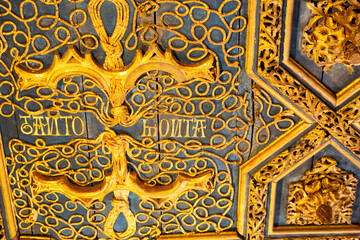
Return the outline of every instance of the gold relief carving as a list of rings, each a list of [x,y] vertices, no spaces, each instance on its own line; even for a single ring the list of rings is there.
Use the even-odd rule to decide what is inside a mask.
[[[157,11],[159,9],[159,5],[156,1],[152,0],[148,0],[143,3],[138,3],[137,7],[141,16],[147,16],[145,15],[150,14]]]
[[[136,233],[142,235],[157,236],[161,233],[160,224],[164,225],[167,234],[178,229],[186,233],[182,226],[185,222],[187,216],[198,219],[194,223],[199,232],[203,225],[214,226],[218,233],[232,227],[233,220],[226,215],[231,208],[234,195],[230,171],[220,171],[213,167],[215,163],[203,153],[215,155],[205,150],[209,148],[221,149],[221,145],[203,145],[203,149],[200,153],[190,154],[193,150],[199,147],[189,143],[184,145],[175,141],[165,140],[155,143],[148,139],[144,142],[139,142],[126,135],[116,135],[112,130],[106,130],[96,139],[74,139],[67,144],[47,145],[42,139],[38,139],[35,145],[28,144],[18,139],[13,139],[9,144],[12,154],[7,159],[10,169],[10,183],[13,188],[13,200],[15,205],[22,214],[17,215],[20,229],[27,229],[35,224],[40,226],[41,232],[46,235],[51,230],[61,238],[75,239],[84,236],[80,229],[87,228],[94,234],[90,239],[96,237],[98,232],[116,239],[130,237]],[[130,210],[128,196],[131,191],[141,198],[140,207],[141,211],[135,214]],[[114,232],[114,225],[120,213],[123,215],[128,225],[127,229],[122,232]],[[151,178],[141,177],[149,171],[142,167],[151,168],[155,163],[161,171]],[[203,205],[213,200],[213,207],[223,205],[220,209],[222,213],[211,213]],[[114,194],[111,203],[112,208],[109,213],[102,213],[106,209],[104,199],[110,194]],[[68,219],[62,214],[65,210],[74,212],[74,217]],[[128,161],[127,157],[141,163],[138,166]],[[177,158],[178,151],[182,151],[187,157]],[[221,196],[213,196],[217,189],[221,189]],[[176,218],[176,213],[166,212],[175,208],[180,219]],[[75,223],[79,221],[85,224],[79,229]],[[221,222],[226,221],[227,225],[219,225],[215,219]],[[181,208],[182,204],[189,206],[192,210]],[[86,210],[86,215],[80,215],[76,212]],[[135,226],[142,223],[151,224],[139,227]],[[78,170],[70,166],[82,165]],[[163,149],[161,153],[156,151],[157,147]],[[136,171],[128,169],[129,163]],[[154,217],[152,213],[161,213]],[[45,223],[38,219],[45,218]],[[30,157],[24,157],[28,152]],[[68,232],[65,237],[62,232]],[[29,194],[24,190],[30,189]],[[161,156],[161,160],[156,159]]]
[[[303,39],[302,44],[303,52],[307,53],[307,56],[320,66],[324,66],[324,72],[337,63],[342,63],[352,72],[353,70],[352,65],[360,65],[360,50],[358,46],[360,45],[360,16],[359,12],[360,8],[360,3],[355,0],[341,0],[339,1],[323,0],[321,1],[313,1],[307,2],[306,6],[311,10],[313,15],[306,26],[303,30]]]
[[[314,163],[313,168],[305,173],[300,182],[291,183],[289,187],[289,193],[287,211],[287,224],[295,224],[299,225],[314,224],[318,225],[331,224],[351,224],[352,209],[355,199],[355,194],[358,182],[355,175],[346,172],[337,167],[336,166],[337,162],[329,157],[324,157]]]
[[[310,124],[314,119],[318,125],[317,129],[325,135],[329,134],[339,141],[342,145],[349,149],[355,156],[359,157],[360,138],[358,133],[351,125],[359,116],[359,98],[353,100],[336,112],[298,81],[280,65],[280,51],[282,31],[283,7],[284,3],[280,0],[261,0],[260,5],[255,1],[249,1],[249,32],[247,42],[247,55],[246,64],[247,72],[261,87],[275,95],[279,92],[293,102],[286,104],[298,114],[296,109],[302,109],[307,115],[300,115]],[[270,161],[267,165],[268,169],[263,167],[260,171],[256,171],[250,178],[249,183],[247,222],[243,224],[246,225],[246,233],[247,239],[265,239],[265,233],[268,185],[272,178],[278,174],[278,168],[282,169],[298,161],[300,156],[313,151],[313,144],[308,144],[306,138],[303,136],[295,150],[299,152],[297,156],[289,156],[288,152],[281,153],[277,158]],[[253,56],[256,51],[252,43],[257,41],[256,36],[257,29],[259,29],[259,42],[258,61]],[[256,21],[257,5],[260,9],[259,28]],[[289,33],[290,24],[284,24],[288,35]],[[264,82],[257,74],[266,79],[268,83]],[[238,227],[242,233],[242,225]],[[290,1],[287,7],[294,2]],[[283,99],[284,103],[288,100]],[[272,87],[276,88],[275,92]],[[321,143],[316,146],[320,147]]]
[[[310,237],[292,238],[276,238],[279,240],[359,240],[360,238],[357,236],[328,236],[330,237],[324,236],[320,236],[318,237]]]
[[[92,21],[94,27],[100,39],[101,46],[102,46],[106,54],[104,66],[105,69],[114,70],[120,70],[125,66],[121,57],[123,52],[123,48],[121,42],[129,23],[129,6],[126,0],[91,0],[88,4],[88,11]],[[105,29],[100,13],[101,5],[107,1],[112,2],[115,6],[116,12],[116,16],[113,16],[116,20],[115,28],[110,37]]]
[[[281,27],[282,5],[282,1],[274,0],[267,0],[262,2],[261,20],[259,42],[259,61],[257,66],[257,70],[260,75],[264,77],[283,94],[290,99],[301,109],[314,119],[326,130],[351,150],[355,155],[360,156],[357,150],[360,143],[360,139],[356,131],[350,125],[354,120],[358,118],[359,114],[356,110],[359,103],[357,98],[336,112],[334,111],[309,90],[282,68],[279,64],[279,50],[281,38]],[[249,75],[255,75],[250,72]]]
[[[132,126],[142,117],[149,121],[154,116],[154,112],[171,113],[177,117],[190,115],[196,119],[195,128],[197,138],[209,139],[209,143],[192,140],[179,141],[164,139],[157,141],[147,136],[141,141],[106,130],[96,139],[75,139],[65,144],[49,145],[43,140],[37,139],[33,145],[14,138],[9,143],[11,155],[7,160],[11,190],[20,232],[36,225],[44,235],[54,234],[61,239],[93,239],[102,237],[139,239],[156,238],[161,234],[180,233],[190,235],[189,239],[195,239],[199,236],[194,231],[201,233],[213,230],[208,236],[215,239],[219,236],[230,239],[237,235],[232,232],[223,232],[232,228],[235,220],[228,216],[235,200],[231,167],[242,162],[242,154],[249,152],[250,144],[247,135],[252,123],[247,113],[249,105],[248,92],[238,95],[239,57],[245,53],[241,45],[229,44],[234,35],[246,29],[246,18],[238,14],[242,3],[238,0],[223,1],[216,10],[201,1],[145,1],[136,5],[134,1],[110,0],[116,7],[117,21],[114,33],[107,35],[100,14],[100,8],[105,1],[90,1],[88,11],[100,41],[92,34],[81,35],[78,30],[86,21],[87,12],[78,8],[69,14],[69,22],[62,19],[59,12],[60,1],[39,1],[54,8],[56,12],[45,16],[55,21],[50,27],[39,26],[44,16],[38,16],[38,5],[31,1],[35,14],[29,19],[22,15],[16,16],[9,1],[4,5],[0,16],[15,16],[29,32],[4,32],[9,36],[19,34],[26,36],[26,43],[20,44],[14,40],[17,47],[24,46],[25,50],[11,49],[12,62],[3,76],[11,79],[1,82],[1,86],[8,85],[13,89],[8,94],[0,96],[4,102],[0,107],[10,106],[10,113],[1,112],[2,116],[8,117],[14,115],[16,109],[24,113],[24,129],[33,128],[32,135],[57,136],[56,123],[60,124],[61,113],[92,112],[103,125],[111,127],[115,125]],[[159,9],[160,3],[169,3],[175,6],[175,11],[165,11],[160,15],[161,23],[138,26],[132,25],[132,30],[124,45],[128,50],[136,50],[138,41],[148,44],[149,48],[144,54],[138,50],[133,62],[123,67],[121,40],[129,23],[134,23],[139,14],[143,16]],[[60,43],[55,46],[46,36],[42,37],[50,45],[31,54],[32,45],[37,37],[27,25],[33,19],[39,19],[34,25],[42,30],[49,30]],[[99,41],[106,54],[104,67],[94,60],[89,52],[82,55],[73,46],[76,41],[91,50],[96,49]],[[125,95],[134,89],[130,99],[144,95],[141,87],[150,88],[151,83],[156,85],[153,98],[142,104],[129,103]],[[276,124],[293,115],[260,94],[258,100],[263,102],[264,115],[269,113],[264,105],[280,108],[279,114],[268,116],[276,119]],[[173,37],[167,41],[170,49],[163,52],[154,44],[157,40],[156,28],[171,32]],[[45,70],[41,61],[32,59],[33,56],[44,55],[55,52],[54,62]],[[219,72],[218,55],[209,46],[221,47],[224,62],[232,71]],[[140,199],[139,212],[135,213],[129,207],[129,193],[135,193]],[[190,49],[186,53],[187,58],[197,64],[184,64],[174,58],[172,51],[181,52]],[[124,231],[118,232],[113,229],[118,216],[123,214],[128,226]],[[194,23],[187,35],[178,30],[184,26],[183,18],[189,17]],[[210,120],[209,128],[216,133],[204,138],[205,123],[203,117]],[[169,15],[181,20],[178,26],[167,24],[166,20]],[[198,8],[207,13],[206,19],[197,20],[195,13]],[[131,1],[135,7],[134,20],[130,21],[128,5]],[[66,44],[70,47],[62,57],[56,50]],[[223,129],[233,131],[234,135],[230,139],[220,133]],[[29,89],[36,91],[37,97],[21,95]],[[106,96],[99,96],[91,92],[94,85]],[[67,33],[64,41],[56,35],[61,29]],[[211,26],[206,22],[218,18],[219,26]],[[74,23],[74,15],[84,15],[80,23]],[[90,98],[97,98],[101,109],[96,108]],[[68,85],[76,85],[76,93],[67,91]],[[201,38],[194,30],[199,27],[205,32]],[[218,30],[222,33],[222,39],[212,38]],[[33,111],[27,106],[35,103],[40,107]],[[213,108],[209,113],[201,106],[207,104]],[[149,40],[145,35],[153,30],[154,38]],[[111,196],[111,205],[105,205],[105,198]],[[6,40],[2,46],[1,52],[8,50]],[[177,49],[175,41],[184,43],[183,47]],[[168,94],[166,88],[175,91],[177,95]],[[191,56],[195,51],[203,53],[197,57]],[[273,123],[264,123],[264,129],[268,129]],[[52,102],[52,107],[47,107],[42,102]],[[68,124],[70,135],[70,119],[64,117]],[[215,106],[222,106],[221,110],[215,112]],[[20,13],[27,6],[20,4]],[[75,77],[83,79],[81,83],[76,82]],[[65,210],[73,214],[68,219]],[[56,23],[66,26],[58,29]],[[189,95],[182,93],[184,89],[189,91]],[[195,105],[195,101],[201,101],[200,106]],[[237,115],[241,112],[245,114],[242,118]],[[17,81],[13,71],[20,77]],[[1,26],[12,25],[11,21]],[[80,86],[87,90],[81,93]],[[75,39],[69,32],[75,32]],[[155,169],[155,174],[148,176]],[[135,44],[130,46],[133,39]]]
[[[259,53],[258,73],[264,77],[283,94],[290,99],[300,108],[304,111],[333,136],[349,149],[357,156],[360,156],[358,149],[360,145],[360,139],[358,133],[351,125],[359,116],[357,109],[359,105],[358,97],[346,105],[342,108],[335,112],[315,95],[287,72],[279,65],[279,44],[281,32],[282,1],[267,0],[262,2],[261,21],[260,28]]]
[[[126,94],[131,90],[142,75],[152,70],[165,69],[179,84],[195,78],[210,82],[213,81],[216,74],[214,58],[209,56],[199,63],[193,64],[182,64],[174,58],[170,50],[164,53],[159,49],[157,45],[153,45],[144,55],[139,49],[131,64],[120,70],[112,69],[106,69],[99,65],[93,58],[89,52],[82,56],[74,47],[70,46],[66,54],[61,57],[56,53],[52,64],[48,69],[37,72],[29,70],[19,65],[15,69],[19,77],[18,83],[20,91],[36,87],[43,87],[51,89],[55,92],[59,81],[67,77],[77,75],[82,75],[87,77],[102,90],[107,94],[112,105],[111,113],[114,117],[112,125],[118,123],[125,126],[134,124],[143,115],[140,115],[135,118],[129,115],[127,106],[123,105],[125,100]]]
[[[143,199],[150,201],[154,201],[161,206],[166,202],[174,202],[179,195],[192,189],[202,190],[208,192],[213,191],[213,187],[210,180],[213,176],[213,172],[209,169],[199,173],[195,177],[190,174],[180,173],[177,179],[165,186],[151,187],[144,183],[137,177],[136,173],[128,170],[127,165],[126,152],[129,151],[129,144],[132,140],[128,135],[116,135],[112,130],[107,130],[99,136],[99,138],[95,141],[103,143],[103,147],[108,148],[112,155],[113,167],[112,173],[105,176],[103,181],[95,187],[88,187],[82,188],[70,182],[66,176],[52,177],[54,176],[47,176],[35,171],[32,176],[36,186],[33,195],[37,195],[41,191],[56,191],[72,198],[81,200],[86,206],[90,206],[92,202],[103,198],[110,192],[114,192],[116,201],[124,202],[130,191],[135,193]],[[123,206],[128,208],[128,204],[122,204]]]
[[[296,115],[294,111],[290,109],[286,109],[280,104],[274,103],[269,94],[257,85],[254,85],[253,91],[254,95],[255,114],[256,118],[260,121],[261,125],[256,132],[256,142],[260,144],[264,144],[269,142],[271,134],[270,128],[273,124],[277,130],[286,132],[295,126],[295,121],[291,118]],[[267,123],[262,115],[263,112],[266,112],[266,118],[271,118],[274,120]],[[271,113],[271,111],[275,111],[275,113]],[[283,126],[280,124],[284,124]]]
[[[290,151],[286,150],[281,153],[253,174],[249,181],[249,189],[247,207],[248,205],[247,214],[247,224],[246,239],[251,239],[255,240],[264,239],[265,224],[268,192],[269,188],[268,184],[272,181],[272,179],[281,174],[313,151],[321,146],[328,138],[328,137],[325,131],[318,127],[302,137],[296,147]]]
[[[4,223],[3,221],[1,211],[0,214],[0,240],[5,240],[5,234]]]

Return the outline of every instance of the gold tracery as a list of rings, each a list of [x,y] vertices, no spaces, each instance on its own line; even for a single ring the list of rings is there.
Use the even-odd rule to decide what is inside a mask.
[[[142,4],[122,0],[111,1],[117,8],[117,22],[114,33],[107,35],[100,14],[100,9],[104,1],[89,1],[88,8],[89,16],[84,9],[76,9],[70,13],[68,22],[60,17],[59,4],[63,1],[27,1],[21,4],[20,10],[28,4],[35,9],[32,17],[16,16],[9,1],[0,6],[5,10],[1,16],[13,16],[24,25],[28,32],[20,30],[10,21],[5,21],[0,28],[5,37],[20,34],[26,38],[25,45],[15,40],[15,46],[10,46],[7,38],[1,38],[1,54],[11,53],[11,65],[1,59],[0,64],[6,68],[1,86],[11,88],[10,92],[1,95],[2,103],[0,107],[3,116],[10,117],[21,111],[22,120],[43,119],[61,118],[63,114],[92,113],[103,126],[111,127],[119,124],[125,127],[133,126],[141,119],[152,119],[157,114],[170,114],[177,117],[191,116],[209,119],[210,129],[215,133],[203,142],[191,139],[179,140],[162,139],[158,140],[146,136],[141,142],[127,135],[116,134],[111,130],[106,130],[96,139],[77,138],[65,144],[48,145],[41,137],[32,144],[13,138],[9,143],[11,154],[8,158],[9,176],[20,229],[28,229],[37,224],[44,235],[51,231],[60,238],[65,239],[108,237],[120,239],[128,237],[132,239],[155,237],[159,235],[177,232],[189,234],[190,228],[202,233],[212,229],[217,233],[230,229],[234,222],[228,215],[235,198],[230,166],[241,162],[250,145],[247,137],[251,123],[247,111],[249,104],[247,91],[242,95],[237,94],[239,68],[238,59],[245,52],[241,45],[226,46],[237,33],[243,31],[246,26],[245,18],[237,13],[241,6],[240,0],[224,1],[216,10],[201,1],[147,1]],[[167,11],[160,16],[162,24],[135,25],[136,19],[158,10],[163,3],[175,4],[175,12]],[[165,30],[176,35],[168,43],[169,50],[162,51],[156,42],[159,35],[149,39],[148,32],[156,33],[156,28]],[[100,45],[106,54],[104,65],[99,64],[89,53],[81,54],[72,46],[77,43],[91,51]],[[169,25],[166,19],[170,16],[180,19],[189,16],[194,23],[189,33],[183,34],[179,29],[185,24],[182,19],[179,26]],[[138,49],[132,62],[124,67],[123,52],[135,50],[140,40],[149,47],[143,52]],[[140,212],[134,213],[129,207],[129,194],[137,194],[141,199]],[[219,57],[205,42],[221,47],[227,67],[220,72]],[[198,63],[186,64],[178,61],[173,53],[195,45],[187,51],[187,58]],[[124,231],[115,232],[113,228],[117,217],[122,214],[129,225]],[[46,66],[34,57],[54,53],[52,66]],[[80,34],[90,18],[99,39],[93,34]],[[38,16],[38,9],[42,3],[54,10],[55,14]],[[83,211],[85,215],[77,214],[66,220],[56,214],[65,211]],[[263,110],[278,106],[271,100],[259,97]],[[45,31],[44,35],[33,35],[28,24],[36,19],[36,28]],[[32,52],[32,47],[40,38],[46,42],[46,47]],[[205,23],[210,20],[210,15],[219,19],[222,25],[209,27]],[[280,107],[278,121],[293,115]],[[199,20],[194,17],[199,9],[207,12],[206,18]],[[112,211],[105,206],[104,198],[111,198]],[[50,26],[40,25],[45,18],[53,20]],[[134,18],[130,19],[128,10],[135,6]],[[225,4],[234,3],[230,12],[225,12]],[[215,41],[212,35],[219,31],[222,39]],[[205,31],[202,37],[196,34],[196,27]],[[273,125],[268,121],[263,121],[264,129]],[[27,90],[35,90],[36,95],[26,95]],[[176,40],[182,42],[184,47],[175,47]],[[232,131],[229,139],[222,130]],[[124,35],[126,29],[133,29],[128,36]],[[30,126],[28,122],[23,124],[24,130]],[[66,52],[62,57],[56,50]],[[60,32],[65,32],[65,38],[61,38]],[[68,50],[63,51],[62,46],[69,46]],[[195,51],[202,53],[194,58]],[[245,113],[242,117],[233,112]],[[52,38],[58,40],[54,47]],[[6,33],[9,26],[15,27]],[[160,169],[153,175],[153,169]],[[215,213],[207,208],[215,208]],[[216,111],[218,105],[223,108]],[[84,229],[92,234],[85,234]],[[24,52],[18,49],[24,47]]]

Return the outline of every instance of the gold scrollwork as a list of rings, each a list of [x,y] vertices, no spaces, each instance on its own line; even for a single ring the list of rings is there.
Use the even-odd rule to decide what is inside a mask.
[[[338,140],[354,154],[360,156],[359,148],[360,144],[360,134],[350,125],[360,116],[357,110],[359,103],[359,97],[353,100],[339,110],[335,111],[331,108],[297,80],[289,73],[285,69],[279,65],[279,61],[281,34],[282,1],[278,0],[264,0],[261,4],[261,17],[259,41],[259,61],[257,67],[258,73],[265,78],[283,94],[315,120],[325,130],[329,132],[332,136]]]
[[[216,164],[213,159],[216,155],[205,150],[220,146],[203,145],[203,151],[195,153],[190,153],[199,147],[189,143],[183,144],[164,139],[156,144],[149,139],[139,142],[126,135],[116,135],[112,130],[106,130],[96,139],[75,139],[67,144],[47,145],[44,140],[38,139],[34,145],[28,144],[18,139],[13,139],[9,144],[12,154],[7,159],[11,170],[9,174],[14,201],[18,213],[19,227],[25,229],[37,224],[44,235],[53,230],[60,238],[69,238],[74,239],[80,237],[91,239],[95,238],[99,232],[115,239],[129,237],[137,239],[134,235],[157,237],[161,232],[160,227],[161,223],[166,234],[179,231],[186,233],[186,226],[194,226],[199,232],[205,232],[212,227],[219,231],[224,231],[232,226],[233,220],[226,215],[231,208],[234,194],[229,166],[224,170],[217,169]],[[140,207],[141,211],[136,213],[129,209],[128,195],[131,191],[141,198]],[[128,223],[127,229],[122,232],[115,232],[113,226],[120,213],[123,215]],[[112,194],[112,210],[108,211],[103,199]],[[154,177],[146,177],[155,167],[160,170]],[[60,215],[66,210],[74,213],[73,217],[66,219],[66,215]],[[82,232],[85,228],[93,233],[90,237]],[[216,212],[211,213],[207,207],[215,207]],[[176,156],[180,153],[186,154],[186,158]],[[85,215],[78,214],[77,211],[87,211]],[[164,152],[155,151],[159,146]],[[133,171],[128,168],[129,163],[132,167]],[[127,156],[133,161],[128,161]],[[225,162],[225,159],[218,159]]]
[[[262,0],[259,6],[261,11],[260,14],[259,28],[257,28],[256,16],[257,2],[250,2],[250,15],[252,20],[249,24],[251,31],[248,37],[248,56],[247,63],[249,64],[247,68],[249,74],[258,82],[260,86],[270,91],[274,91],[269,86],[258,77],[252,69],[254,49],[251,45],[255,38],[256,28],[259,32],[259,44],[258,61],[255,68],[257,73],[264,78],[283,95],[292,101],[288,106],[292,106],[303,110],[307,115],[302,115],[310,124],[314,119],[319,125],[316,129],[324,135],[331,135],[352,152],[356,156],[360,157],[359,148],[360,142],[359,133],[351,125],[359,116],[358,110],[359,102],[359,98],[353,100],[343,107],[335,111],[331,108],[291,75],[280,63],[280,51],[282,36],[283,0]],[[284,163],[282,158],[286,158],[286,166],[292,158],[298,159],[298,156],[286,156],[290,153],[284,152],[277,157],[279,164],[268,169],[263,169],[255,173],[251,179],[249,189],[248,218],[246,234],[248,239],[265,239],[265,233],[266,199],[269,182],[264,180],[273,178],[274,174],[279,166],[282,168]],[[300,156],[307,152],[312,151],[314,145],[306,143],[308,140],[301,138],[299,145],[305,144],[300,149],[296,148]],[[287,31],[290,25],[286,25]]]
[[[199,63],[186,65],[178,62],[168,50],[165,54],[154,44],[144,55],[139,49],[131,64],[120,70],[113,69],[109,70],[102,67],[93,59],[89,52],[85,56],[81,56],[74,47],[70,47],[66,54],[62,57],[56,54],[52,63],[49,68],[40,72],[31,71],[20,66],[14,68],[19,77],[18,84],[20,91],[36,87],[41,87],[48,88],[55,92],[59,81],[66,77],[77,75],[81,75],[90,79],[102,90],[106,93],[112,104],[112,108],[111,112],[114,116],[115,124],[127,125],[136,122],[141,115],[135,119],[130,117],[127,106],[124,105],[125,98],[127,93],[132,90],[141,76],[151,70],[164,69],[168,72],[173,79],[180,83],[194,79],[201,79],[205,81],[214,81],[214,58],[210,56]]]
[[[59,5],[61,1],[39,1],[54,9],[54,14],[39,16],[40,3],[29,0],[20,5],[21,16],[17,16],[9,1],[0,6],[3,10],[0,16],[13,17],[24,25],[27,31],[19,30],[11,19],[1,24],[0,54],[10,53],[10,64],[2,59],[0,63],[7,71],[1,75],[9,80],[1,82],[0,87],[10,86],[11,91],[0,96],[2,102],[0,109],[10,108],[10,112],[2,111],[1,116],[11,117],[17,109],[30,115],[58,115],[62,112],[72,113],[87,112],[94,113],[100,122],[109,127],[116,125],[132,126],[141,118],[151,118],[157,113],[170,113],[177,117],[184,116],[203,117],[211,120],[210,128],[214,133],[206,144],[196,140],[186,140],[182,141],[163,139],[156,142],[147,136],[141,141],[107,130],[95,139],[75,139],[65,144],[49,145],[42,139],[37,139],[33,145],[14,138],[9,143],[11,155],[8,159],[9,177],[20,230],[28,229],[37,224],[42,234],[48,234],[50,230],[59,238],[75,238],[93,239],[103,236],[114,238],[154,238],[162,234],[204,232],[213,231],[217,233],[231,229],[235,220],[229,216],[233,205],[235,192],[231,166],[242,163],[241,155],[249,151],[250,143],[247,138],[252,119],[248,115],[249,93],[238,94],[239,59],[244,53],[244,46],[230,43],[246,28],[246,18],[238,14],[242,4],[241,0],[225,0],[215,9],[202,1],[146,1],[140,4],[131,1],[135,7],[134,20],[129,19],[129,0],[110,0],[117,8],[117,21],[114,32],[107,35],[100,14],[100,9],[104,1],[90,0],[88,10],[76,9],[68,15],[69,23],[60,17]],[[168,3],[176,8],[161,13],[160,22],[136,26],[136,18],[158,10],[162,4]],[[81,55],[73,45],[78,42],[90,50],[97,49],[100,43],[106,55],[103,67],[88,53]],[[145,54],[138,50],[132,63],[124,67],[123,48],[131,51],[137,49],[139,40],[149,45]],[[55,52],[53,64],[45,69],[44,64],[34,57],[53,53],[67,44],[69,48],[63,56]],[[167,41],[168,49],[164,54],[156,44],[159,36],[157,29],[168,31],[172,37]],[[89,14],[99,39],[91,34],[79,34]],[[129,226],[123,231],[114,231],[114,223],[122,213]],[[175,59],[171,51],[185,51],[188,59],[197,63],[185,64]],[[139,212],[133,212],[129,205],[129,193],[139,195]],[[48,44],[44,49],[31,48],[40,37]],[[34,9],[35,14],[29,18],[23,14],[27,3]],[[33,20],[44,35],[38,36],[29,25]],[[189,17],[192,22],[191,31],[180,31]],[[49,27],[40,24],[45,17],[54,21]],[[26,95],[26,91],[34,88],[37,97]],[[15,41],[19,34],[26,37],[25,43]],[[180,21],[178,25],[170,25],[171,16]],[[197,19],[198,11],[207,13],[204,19]],[[132,31],[124,40],[125,30],[131,25]],[[232,132],[229,138],[220,132],[225,129]],[[277,106],[264,97],[262,101],[268,105]],[[14,38],[15,47],[9,47],[12,43],[5,37]],[[220,71],[219,61],[225,62],[224,70]],[[60,31],[65,31],[65,39],[59,37]],[[34,104],[40,107],[33,111],[29,106]],[[111,205],[105,203],[105,198],[111,198]],[[148,38],[148,32],[154,33],[155,38]],[[221,49],[221,55],[215,52],[216,47]],[[67,211],[72,214],[69,218],[63,213]],[[281,115],[286,115],[281,107]],[[132,90],[131,96],[125,97]],[[81,16],[74,20],[76,14]]]
[[[264,166],[254,173],[250,179],[249,184],[248,202],[246,239],[258,240],[264,239],[267,202],[269,184],[273,178],[281,174],[299,161],[305,156],[321,146],[324,141],[328,138],[328,134],[320,128],[318,126],[317,128],[308,133],[303,137],[302,137],[294,149],[282,151],[278,156],[274,158]]]
[[[265,91],[256,85],[255,86],[252,93],[254,93],[255,113],[256,119],[260,119],[261,125],[258,130],[257,128],[256,135],[256,142],[260,144],[265,144],[270,141],[271,133],[270,127],[274,125],[276,129],[280,131],[285,132],[291,129],[295,124],[294,118],[295,114],[291,109],[284,109],[283,105],[275,103],[274,102],[269,94]],[[270,118],[274,121],[266,121],[262,114],[265,114],[266,118]]]
[[[314,166],[304,174],[300,182],[293,183],[289,185],[289,193],[287,211],[287,224],[295,224],[299,225],[314,224],[318,225],[331,224],[351,224],[351,217],[353,212],[352,208],[355,200],[355,194],[358,182],[356,176],[340,169],[341,168],[336,167],[337,163],[335,160],[328,157],[323,157],[315,162]]]

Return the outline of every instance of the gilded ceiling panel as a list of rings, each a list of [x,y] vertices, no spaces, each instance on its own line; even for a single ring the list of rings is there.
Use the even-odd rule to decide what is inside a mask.
[[[0,238],[13,239],[248,239],[355,239],[360,232],[359,153],[360,135],[357,90],[359,72],[358,25],[360,3],[356,0],[331,1],[277,0],[242,1],[238,0],[37,0],[16,1],[0,0],[0,125],[2,140],[0,160],[1,211],[4,221],[0,225]]]

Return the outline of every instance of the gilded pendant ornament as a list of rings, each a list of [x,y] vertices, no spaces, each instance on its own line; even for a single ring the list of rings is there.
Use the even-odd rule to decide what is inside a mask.
[[[310,9],[313,14],[305,28],[303,30],[303,39],[302,44],[303,50],[307,55],[311,59],[317,64],[324,67],[324,71],[327,71],[329,68],[337,63],[342,63],[352,72],[353,70],[352,65],[360,65],[360,50],[358,46],[360,45],[360,17],[359,13],[360,7],[360,3],[355,0],[350,1],[346,0],[337,1],[327,0],[322,1],[313,1],[307,2],[306,6]]]
[[[358,182],[355,175],[346,172],[335,166],[338,163],[333,159],[327,157],[323,157],[315,163],[311,170],[309,170],[305,173],[300,182],[291,183],[289,187],[289,193],[287,211],[287,224],[303,225],[310,224],[322,225],[327,224],[351,224],[351,217],[353,212],[352,208],[355,200],[355,194]]]

